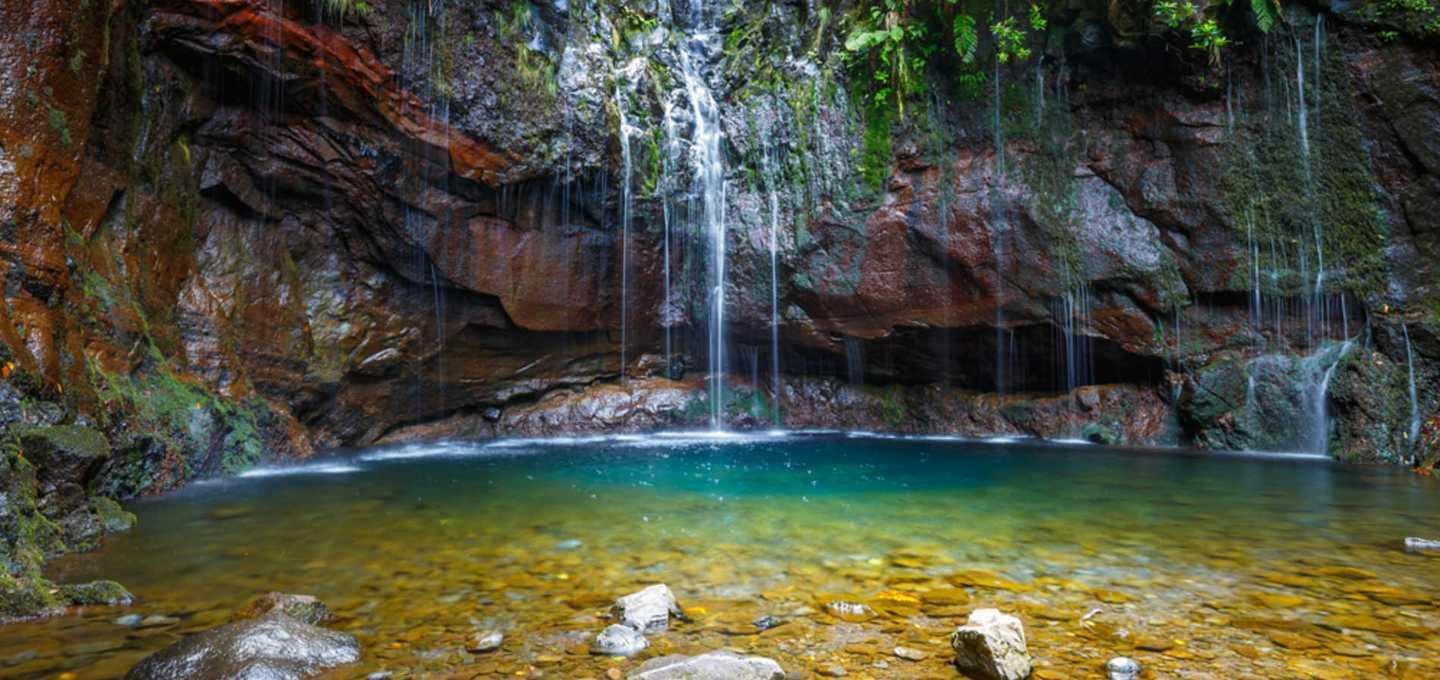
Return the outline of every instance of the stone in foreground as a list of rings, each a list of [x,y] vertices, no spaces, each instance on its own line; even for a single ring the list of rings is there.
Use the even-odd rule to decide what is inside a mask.
[[[1021,680],[1030,676],[1032,667],[1022,623],[1017,618],[992,609],[980,609],[971,613],[965,625],[957,628],[951,637],[951,643],[956,655],[955,664],[962,673],[976,680]]]
[[[359,644],[353,636],[316,627],[281,614],[235,622],[192,635],[144,659],[128,672],[127,680],[235,679],[296,680],[310,677],[330,668],[358,661],[360,657]]]
[[[1435,540],[1416,537],[1407,537],[1405,540],[1405,548],[1407,552],[1417,553],[1426,552],[1433,552],[1440,553],[1440,540]]]
[[[667,585],[656,584],[635,593],[619,598],[612,609],[612,615],[622,624],[630,627],[644,634],[651,634],[667,630],[669,617],[673,615],[684,621],[685,616]]]
[[[1141,665],[1136,661],[1127,657],[1116,657],[1109,660],[1105,666],[1108,680],[1138,680],[1141,672]]]
[[[592,654],[611,656],[630,656],[644,650],[649,644],[643,634],[631,627],[619,624],[612,624],[598,634],[592,644],[591,649]]]
[[[786,674],[778,663],[769,658],[754,656],[742,656],[731,652],[719,651],[692,657],[681,655],[672,655],[649,660],[627,676],[627,680],[785,680]]]

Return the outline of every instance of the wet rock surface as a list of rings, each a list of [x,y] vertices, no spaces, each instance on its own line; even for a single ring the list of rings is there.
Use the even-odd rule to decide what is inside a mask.
[[[400,8],[374,6],[342,20],[311,8],[279,9],[260,0],[172,0],[135,7],[47,1],[6,20],[5,67],[17,87],[0,92],[0,195],[6,316],[0,327],[7,377],[0,421],[55,425],[81,415],[111,438],[117,454],[100,479],[108,495],[148,493],[320,448],[460,431],[470,435],[670,427],[690,400],[667,388],[575,401],[573,392],[700,368],[707,287],[681,273],[702,271],[701,252],[663,249],[664,190],[654,167],[636,168],[631,230],[620,229],[613,74],[635,72],[633,125],[652,137],[665,93],[677,91],[675,40],[620,40],[609,14],[585,7],[536,11],[522,40],[485,7],[429,4],[422,32]],[[1116,20],[1102,3],[1084,2],[1084,20],[1055,22],[1056,38],[1033,67],[1007,66],[998,78],[1050,86],[1018,88],[998,149],[985,103],[933,111],[941,139],[894,125],[882,157],[863,162],[860,112],[839,99],[806,97],[828,77],[844,92],[854,74],[824,56],[841,52],[814,13],[783,5],[753,17],[763,29],[740,60],[789,75],[753,97],[765,79],[726,67],[712,71],[729,156],[727,306],[733,344],[764,366],[772,313],[777,316],[786,376],[988,395],[1005,414],[977,422],[1127,443],[1151,439],[1177,410],[1172,385],[1209,386],[1199,371],[1223,356],[1306,355],[1320,338],[1351,337],[1372,318],[1388,368],[1403,362],[1396,321],[1412,330],[1424,416],[1437,408],[1433,270],[1440,247],[1426,207],[1436,170],[1429,126],[1437,118],[1436,75],[1418,46],[1373,40],[1370,14],[1332,7],[1314,45],[1310,113],[1352,112],[1316,129],[1304,164],[1294,106],[1267,85],[1296,61],[1285,41],[1235,40],[1225,89],[1198,84],[1161,44],[1095,42]],[[1357,389],[1345,395],[1335,449],[1352,459],[1408,460],[1412,452],[1393,416],[1404,391],[1369,395]],[[1063,409],[1007,404],[1013,395],[1072,393],[1081,383],[1133,394],[1088,404],[1084,423]],[[892,430],[937,429],[928,411],[881,396],[856,400]],[[845,396],[828,386],[794,404],[830,402],[793,415],[805,426],[849,426]],[[1204,446],[1228,446],[1264,435],[1266,428],[1207,421],[1182,433]],[[747,182],[767,148],[802,182]],[[446,44],[444,83],[407,46]],[[1303,206],[1291,198],[1303,165],[1323,190]],[[770,227],[776,228],[777,311],[770,308]],[[1317,27],[1310,9],[1296,8],[1295,32]],[[768,183],[776,192],[776,226],[764,219]],[[674,37],[670,17],[650,17],[651,29]],[[754,413],[736,416],[737,427],[770,426]],[[739,31],[740,11],[722,18],[718,32]],[[1324,250],[1325,276],[1303,268]],[[1154,72],[1125,68],[1133,59],[1158,65]],[[1332,225],[1316,245],[1312,221]],[[440,33],[464,25],[465,41]],[[282,82],[285,97],[259,96]]]
[[[655,584],[635,593],[619,598],[612,608],[612,616],[622,624],[646,635],[663,632],[668,628],[670,616],[683,620],[685,616],[670,589],[665,584]]]
[[[963,673],[977,680],[1022,680],[1031,676],[1032,663],[1027,646],[1024,628],[1019,619],[992,609],[981,609],[971,613],[964,625],[957,628],[951,636],[951,645],[955,654],[955,665]]]
[[[330,612],[324,603],[314,596],[298,594],[271,592],[256,598],[247,606],[236,612],[235,617],[239,619],[249,619],[258,618],[273,614],[283,615],[306,624],[318,625],[330,619]]]
[[[630,626],[619,624],[613,624],[598,633],[591,645],[590,649],[593,654],[609,656],[632,656],[639,653],[649,646],[649,642],[643,633]]]
[[[356,662],[360,657],[360,647],[353,636],[320,628],[277,613],[257,618],[243,620],[193,635],[143,660],[124,676],[130,680],[179,680],[183,678],[265,678],[296,680],[313,676],[327,669]]]
[[[761,657],[747,656],[721,651],[691,657],[676,655],[662,657],[648,661],[626,676],[627,680],[785,680],[786,675],[783,669],[773,660]]]

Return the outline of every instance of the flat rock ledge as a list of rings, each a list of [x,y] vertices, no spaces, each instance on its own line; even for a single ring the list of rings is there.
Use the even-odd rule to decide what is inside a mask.
[[[955,664],[962,673],[975,680],[1022,680],[1031,676],[1032,662],[1028,653],[1024,629],[1019,619],[994,609],[980,609],[971,613],[966,624],[957,628],[951,636],[951,643],[955,653]]]
[[[354,636],[321,628],[287,615],[285,606],[281,605],[256,618],[244,619],[194,634],[142,660],[127,673],[126,680],[213,680],[228,679],[251,680],[299,680],[313,676],[331,668],[359,661],[360,647]]]
[[[755,656],[743,656],[729,651],[716,651],[697,656],[671,655],[649,660],[626,676],[628,680],[785,680],[786,674],[776,661],[768,658]]]

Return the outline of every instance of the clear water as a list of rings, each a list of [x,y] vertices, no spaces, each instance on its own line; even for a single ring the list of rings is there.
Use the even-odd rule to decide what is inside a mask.
[[[132,503],[140,525],[98,550],[54,563],[52,576],[69,581],[114,577],[137,594],[135,605],[0,628],[0,676],[116,677],[141,657],[191,632],[219,624],[254,595],[271,590],[316,594],[337,614],[332,626],[355,633],[364,647],[364,661],[329,677],[354,677],[380,668],[414,676],[600,678],[612,667],[626,671],[652,655],[727,647],[770,656],[806,676],[837,663],[856,678],[958,677],[948,662],[947,635],[974,607],[997,606],[1024,619],[1040,678],[1098,677],[1099,665],[1115,653],[1138,657],[1154,677],[1370,677],[1383,672],[1435,678],[1440,650],[1440,558],[1404,553],[1404,536],[1440,537],[1440,483],[1399,471],[1335,466],[1320,460],[1207,455],[1032,443],[996,445],[941,438],[891,439],[837,435],[702,435],[413,446],[365,451],[291,471],[200,484],[174,495]],[[591,657],[586,651],[609,601],[653,582],[668,583],[694,618],[657,637],[642,657],[626,660]],[[869,602],[879,615],[863,623],[835,620],[823,606],[834,598]],[[474,630],[491,626],[507,631],[502,650],[482,656],[463,651]],[[177,617],[174,625],[137,629],[113,622],[124,613]],[[750,622],[764,614],[788,622],[761,635]],[[893,656],[897,644],[929,653],[918,663]]]

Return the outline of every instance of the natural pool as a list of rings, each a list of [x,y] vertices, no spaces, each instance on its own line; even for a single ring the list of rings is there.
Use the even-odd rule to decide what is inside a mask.
[[[406,676],[599,678],[660,654],[729,648],[768,656],[806,677],[840,666],[857,678],[955,678],[946,637],[972,609],[991,605],[1023,618],[1039,678],[1102,677],[1101,664],[1118,653],[1139,659],[1150,677],[1436,677],[1440,672],[1440,558],[1403,552],[1404,536],[1440,537],[1440,482],[1396,470],[1342,467],[1314,459],[1116,450],[1093,446],[795,434],[717,437],[699,435],[421,445],[368,450],[294,470],[199,484],[175,495],[132,503],[140,525],[97,551],[53,563],[51,575],[67,581],[114,578],[136,593],[135,605],[0,628],[0,676],[116,678],[142,657],[192,632],[217,625],[254,596],[272,590],[317,594],[338,617],[330,626],[358,636],[364,660],[325,677],[357,677],[382,668]],[[651,648],[631,660],[590,656],[587,649],[613,599],[655,582],[668,583],[693,619],[653,638]],[[822,606],[831,598],[868,601],[880,615],[862,622],[836,620]],[[487,627],[506,631],[502,649],[479,656],[464,651],[471,634]],[[129,613],[178,619],[150,627],[120,626],[115,619]],[[929,653],[919,662],[894,657],[897,644]],[[750,622],[767,614],[785,622],[762,633]]]

